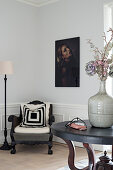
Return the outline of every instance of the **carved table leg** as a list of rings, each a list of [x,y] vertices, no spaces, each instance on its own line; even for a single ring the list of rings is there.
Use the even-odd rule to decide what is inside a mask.
[[[73,170],[92,170],[88,168],[90,167],[89,166],[82,169],[79,169],[75,167],[74,162],[75,153],[73,145],[71,141],[62,139],[67,143],[69,150],[68,163],[70,169]]]
[[[86,149],[88,154],[89,162],[89,170],[96,170],[95,156],[94,150],[91,144],[85,143],[83,143],[83,145]]]
[[[113,144],[112,146],[112,159],[111,159],[113,163]]]

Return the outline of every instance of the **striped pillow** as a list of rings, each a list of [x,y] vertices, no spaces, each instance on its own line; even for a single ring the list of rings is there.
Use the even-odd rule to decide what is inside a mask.
[[[32,110],[25,105],[23,107],[23,119],[21,124],[19,125],[22,127],[45,127],[46,125],[46,105],[44,104],[34,110]]]

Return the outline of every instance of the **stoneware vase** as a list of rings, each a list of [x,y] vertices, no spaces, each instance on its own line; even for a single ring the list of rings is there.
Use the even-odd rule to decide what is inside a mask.
[[[112,126],[113,124],[113,98],[108,95],[106,91],[106,81],[101,81],[100,83],[100,87],[99,92],[95,95],[89,98],[88,103],[88,112],[89,120],[92,126],[102,128],[107,128]]]

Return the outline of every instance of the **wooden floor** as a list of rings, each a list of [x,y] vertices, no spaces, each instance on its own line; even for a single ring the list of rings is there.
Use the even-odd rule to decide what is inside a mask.
[[[55,143],[53,145],[53,155],[48,155],[47,152],[47,145],[17,145],[16,148],[17,151],[15,155],[10,154],[10,151],[1,151],[0,149],[0,170],[56,170],[67,165],[68,151],[67,145]],[[76,147],[76,161],[83,160],[81,159],[87,158],[87,153],[85,149]]]

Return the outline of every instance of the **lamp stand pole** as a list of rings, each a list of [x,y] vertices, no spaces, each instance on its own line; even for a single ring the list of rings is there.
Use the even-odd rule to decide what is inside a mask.
[[[7,77],[5,73],[4,83],[5,81],[5,123],[4,134],[5,140],[4,138],[4,143],[0,148],[0,150],[10,150],[11,148],[12,147],[8,144],[7,139],[7,125],[6,127],[7,123],[6,120],[7,122],[6,111],[6,85]]]

